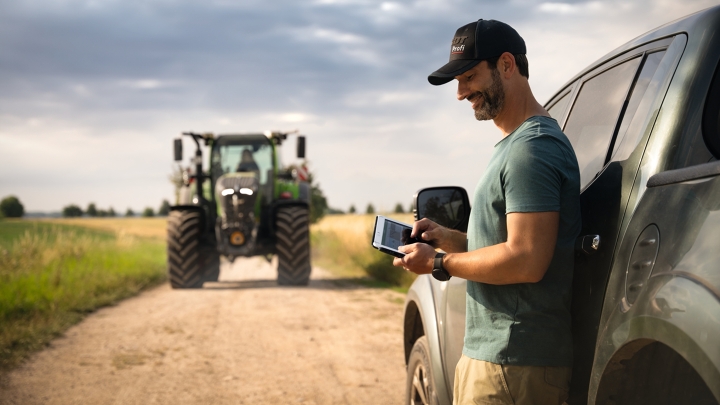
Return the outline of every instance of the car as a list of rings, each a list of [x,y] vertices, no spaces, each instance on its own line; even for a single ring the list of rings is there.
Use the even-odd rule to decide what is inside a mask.
[[[563,86],[544,106],[569,138],[577,156],[581,177],[582,230],[577,242],[573,278],[572,320],[574,364],[568,404],[719,404],[720,395],[720,160],[720,5],[668,23],[626,43],[587,67]],[[444,283],[424,274],[416,279],[408,291],[404,312],[404,345],[407,368],[407,404],[451,404],[455,366],[461,355],[464,334],[466,281],[454,277]],[[418,191],[415,198],[415,219],[427,217],[443,225],[465,231],[470,207],[466,191],[458,187],[437,187]]]

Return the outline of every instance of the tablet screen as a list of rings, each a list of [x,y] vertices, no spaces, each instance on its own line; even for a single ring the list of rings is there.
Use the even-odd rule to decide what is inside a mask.
[[[383,232],[382,245],[395,249],[401,246],[405,245],[405,243],[410,236],[412,228],[386,219],[385,222]]]

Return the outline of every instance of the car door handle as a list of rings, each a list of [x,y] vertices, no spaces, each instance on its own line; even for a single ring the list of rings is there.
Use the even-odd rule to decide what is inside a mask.
[[[601,239],[599,235],[587,235],[579,237],[576,241],[575,250],[583,253],[587,255],[591,255],[597,252],[600,247]]]

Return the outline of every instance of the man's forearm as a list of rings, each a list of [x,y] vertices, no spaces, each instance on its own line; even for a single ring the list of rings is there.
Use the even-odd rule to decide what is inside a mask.
[[[452,276],[479,282],[498,285],[539,282],[547,269],[545,263],[538,263],[532,252],[511,248],[506,242],[496,245],[490,246],[470,252],[456,253],[450,253],[443,259],[443,266]]]

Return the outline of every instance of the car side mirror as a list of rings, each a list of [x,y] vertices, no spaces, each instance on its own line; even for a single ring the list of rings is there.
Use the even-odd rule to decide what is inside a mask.
[[[178,138],[174,140],[174,160],[177,161],[181,161],[182,159],[183,152],[182,143],[182,139]]]
[[[442,226],[463,232],[467,232],[470,210],[470,205],[468,195],[464,188],[452,186],[446,187],[434,187],[421,189],[414,195],[415,221],[426,217]]]
[[[298,136],[297,143],[297,158],[305,158],[306,141],[305,136]]]

